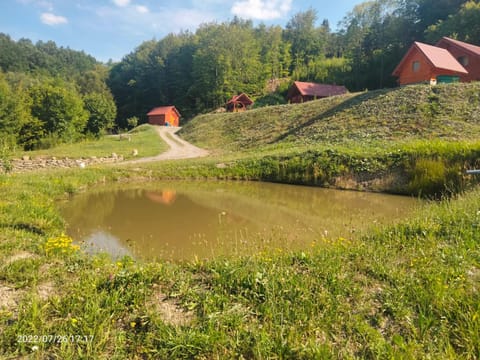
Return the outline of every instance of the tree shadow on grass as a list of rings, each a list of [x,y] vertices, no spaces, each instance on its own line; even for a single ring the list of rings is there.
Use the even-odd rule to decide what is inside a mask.
[[[371,91],[361,93],[348,98],[344,101],[337,105],[332,107],[325,111],[292,128],[286,132],[278,136],[274,139],[269,142],[269,144],[273,144],[281,141],[285,139],[290,136],[294,135],[299,132],[303,129],[308,127],[321,120],[342,112],[352,107],[365,101],[370,100],[387,93],[396,90],[394,89],[383,89],[379,90]]]
[[[38,227],[34,225],[20,222],[21,223],[16,223],[10,224],[0,223],[0,228],[10,228],[16,230],[20,230],[32,233],[37,235],[41,235],[41,236],[45,235],[45,231]]]

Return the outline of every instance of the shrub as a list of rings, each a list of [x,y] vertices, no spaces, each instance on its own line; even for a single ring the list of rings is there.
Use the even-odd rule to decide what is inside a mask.
[[[256,100],[254,104],[254,108],[258,108],[267,106],[276,105],[286,104],[287,103],[284,97],[281,95],[277,93],[272,93],[257,99]]]
[[[127,123],[130,129],[135,128],[138,124],[139,120],[138,117],[134,116],[132,117],[131,117],[127,119]]]

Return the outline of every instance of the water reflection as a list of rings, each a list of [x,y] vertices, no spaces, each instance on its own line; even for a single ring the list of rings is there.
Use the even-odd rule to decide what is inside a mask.
[[[322,238],[351,237],[374,224],[391,222],[405,217],[416,205],[417,201],[410,198],[380,194],[339,191],[308,187],[265,183],[191,182],[146,184],[140,188],[125,187],[101,189],[76,196],[62,205],[62,212],[68,224],[68,233],[77,241],[82,242],[89,251],[106,251],[115,256],[129,255],[141,258],[192,259],[196,256],[201,258],[222,255],[249,254],[266,249],[298,249],[310,247],[311,243]]]
[[[176,191],[174,190],[165,190],[158,192],[150,191],[146,192],[146,195],[149,200],[159,203],[169,205],[174,203],[176,199]]]

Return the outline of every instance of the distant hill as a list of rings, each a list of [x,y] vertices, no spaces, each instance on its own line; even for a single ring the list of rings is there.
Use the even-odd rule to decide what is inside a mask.
[[[55,42],[51,41],[44,42],[40,40],[34,44],[28,39],[13,40],[9,35],[0,32],[0,70],[7,72],[34,73],[39,73],[68,78],[75,76],[79,76],[89,70],[94,70],[99,63],[93,56],[89,55],[82,51],[78,51],[67,48],[57,46]]]
[[[393,89],[354,93],[298,104],[274,106],[252,110],[242,113],[232,113],[212,114],[197,116],[182,128],[181,134],[185,139],[203,147],[228,151],[250,150],[268,146],[314,146],[324,144],[360,144],[364,145],[400,141],[433,139],[456,140],[478,140],[480,136],[480,82],[467,84],[463,83],[436,86],[418,85]]]

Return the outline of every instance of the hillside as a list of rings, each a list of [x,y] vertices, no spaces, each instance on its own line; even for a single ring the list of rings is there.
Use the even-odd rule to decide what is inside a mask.
[[[210,114],[196,117],[181,129],[181,136],[201,147],[231,151],[255,149],[270,146],[294,146],[305,145],[314,147],[320,145],[349,145],[353,144],[378,146],[379,144],[400,141],[432,139],[455,140],[477,140],[480,134],[480,82],[475,83],[441,85],[434,87],[420,85],[350,94],[313,101],[309,103],[274,106],[252,110],[244,113]]]

